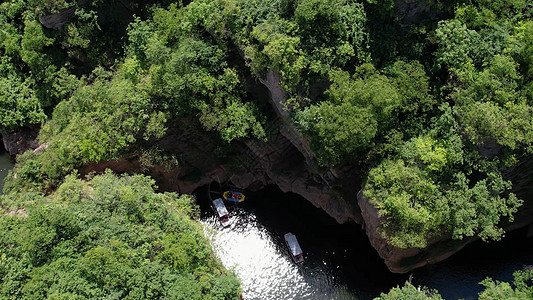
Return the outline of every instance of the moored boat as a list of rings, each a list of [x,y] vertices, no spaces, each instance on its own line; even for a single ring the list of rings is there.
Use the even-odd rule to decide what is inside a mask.
[[[213,200],[212,206],[221,224],[225,227],[230,225],[231,223],[229,216],[229,213],[226,208],[221,198],[220,198]]]
[[[285,241],[286,243],[292,258],[295,263],[301,263],[304,261],[303,254],[302,250],[296,238],[296,236],[289,232],[290,233],[288,233],[284,235]]]
[[[245,195],[240,192],[232,191],[225,191],[223,194],[224,199],[234,202],[243,202],[245,198]]]

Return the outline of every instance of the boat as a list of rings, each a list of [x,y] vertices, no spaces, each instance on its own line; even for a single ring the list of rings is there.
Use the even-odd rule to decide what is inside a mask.
[[[284,235],[285,241],[286,243],[290,253],[293,260],[296,264],[302,263],[304,261],[303,254],[302,250],[296,238],[296,236],[289,232],[290,233],[288,233]]]
[[[229,201],[236,202],[243,202],[245,199],[245,195],[240,192],[232,191],[225,191],[223,194],[223,198]]]
[[[230,225],[231,224],[229,216],[229,213],[224,204],[222,199],[218,197],[218,199],[213,200],[212,206],[222,226],[226,227]]]

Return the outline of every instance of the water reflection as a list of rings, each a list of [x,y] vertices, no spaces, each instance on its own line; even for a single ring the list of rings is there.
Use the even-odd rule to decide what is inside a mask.
[[[258,223],[254,215],[248,215],[239,208],[231,210],[236,215],[232,216],[232,225],[228,228],[222,229],[215,217],[204,218],[205,234],[212,242],[216,253],[226,267],[234,270],[242,282],[246,299],[304,299],[312,294],[312,289],[301,274],[298,266],[294,264],[286,254],[274,241],[275,240],[262,225]]]
[[[478,299],[477,295],[485,289],[479,283],[487,277],[500,281],[513,282],[512,273],[517,270],[523,270],[533,264],[533,238],[527,236],[527,227],[507,233],[501,242],[483,242],[479,240],[465,247],[462,251],[442,262],[414,271],[414,284],[428,286],[434,289],[438,289],[443,297],[448,300],[460,299],[471,300]]]
[[[203,217],[202,222],[205,226],[205,234],[211,241],[216,254],[227,268],[234,270],[242,283],[246,299],[356,299],[356,297],[334,283],[334,276],[327,270],[328,266],[324,260],[318,265],[307,257],[307,261],[299,265],[292,262],[282,237],[272,235],[264,226],[257,222],[257,217],[238,207],[231,207],[233,225],[223,229],[214,215]]]
[[[296,195],[283,193],[276,188],[269,188],[257,193],[248,193],[244,202],[237,204],[226,202],[233,224],[225,229],[221,226],[209,206],[209,201],[204,194],[198,193],[199,203],[202,209],[202,218],[205,234],[212,242],[215,253],[227,268],[233,269],[242,282],[244,292],[246,299],[338,299],[342,300],[371,299],[394,284],[405,280],[406,275],[395,275],[389,273],[375,251],[371,248],[365,235],[358,225],[352,224],[339,225],[322,211]],[[292,260],[283,237],[288,231],[296,235],[304,253],[305,262],[297,266]]]
[[[322,211],[297,195],[283,193],[276,188],[268,188],[260,192],[247,194],[245,202],[235,205],[226,202],[233,222],[231,226],[223,228],[213,214],[206,193],[197,193],[202,212],[202,219],[206,236],[212,241],[215,253],[227,268],[233,269],[242,282],[245,298],[266,300],[273,299],[333,299],[337,300],[372,299],[398,285],[402,285],[408,279],[410,274],[393,274],[389,272],[375,250],[371,247],[365,233],[358,225],[350,224],[339,225]],[[479,241],[466,246],[461,252],[440,263],[413,271],[413,284],[426,286],[438,290],[445,299],[477,299],[477,294],[484,288],[477,283],[489,276],[498,280],[511,281],[513,271],[533,263],[533,238],[526,238],[526,228],[508,234],[501,243],[486,243]],[[305,262],[295,266],[290,257],[282,235],[288,232],[295,234],[304,252]]]

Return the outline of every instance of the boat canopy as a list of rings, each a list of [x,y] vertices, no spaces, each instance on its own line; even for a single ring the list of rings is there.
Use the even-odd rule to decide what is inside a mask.
[[[302,254],[302,250],[299,245],[295,235],[291,235],[287,237],[286,236],[286,241],[289,247],[292,254],[296,256],[297,255]]]
[[[223,200],[220,198],[213,200],[213,204],[216,208],[217,212],[220,217],[227,215],[229,215],[229,214],[226,208],[223,203]]]

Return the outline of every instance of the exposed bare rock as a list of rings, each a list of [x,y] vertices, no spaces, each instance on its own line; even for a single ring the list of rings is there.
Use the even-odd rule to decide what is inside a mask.
[[[396,12],[401,21],[402,24],[408,24],[417,23],[423,20],[426,20],[434,18],[437,12],[435,10],[432,6],[430,1],[424,0],[396,0],[395,2]]]
[[[16,155],[24,153],[27,149],[36,149],[39,145],[37,140],[38,132],[38,128],[23,128],[18,131],[10,133],[2,133],[2,138],[4,147],[10,155]]]
[[[340,223],[352,221],[357,222],[361,221],[360,213],[354,197],[353,185],[349,184],[344,186],[339,184],[340,188],[336,190],[326,183],[320,175],[309,170],[308,165],[304,156],[285,135],[280,133],[271,137],[268,142],[257,141],[245,143],[249,150],[244,152],[254,164],[250,167],[248,172],[243,172],[242,175],[237,174],[232,177],[232,182],[240,186],[249,186],[263,184],[276,184],[283,192],[292,192],[300,195],[317,207],[322,209]],[[351,174],[350,181],[357,185],[359,181],[356,173],[345,172]]]
[[[515,193],[518,198],[523,200],[524,204],[520,207],[518,212],[515,215],[515,221],[506,228],[507,231],[513,230],[533,224],[533,182],[532,184],[533,176],[533,155],[522,159],[521,162],[505,171],[504,176],[506,180],[510,180],[513,184],[512,192]]]
[[[28,215],[28,214],[25,208],[20,208],[22,209],[17,209],[5,212],[6,215],[16,216],[27,217]]]
[[[378,210],[370,203],[361,190],[358,194],[358,203],[361,209],[361,213],[364,220],[364,228],[371,244],[376,250],[391,272],[396,273],[405,273],[428,264],[433,264],[443,260],[449,257],[475,239],[467,238],[460,240],[454,240],[449,237],[442,237],[428,242],[428,247],[422,249],[418,248],[413,248],[403,249],[390,245],[381,235],[378,230],[380,223],[384,220],[379,215]]]
[[[271,160],[259,159],[263,163],[262,168],[273,183],[279,186],[281,190],[297,193],[305,198],[317,207],[321,208],[340,223],[350,221],[361,222],[360,213],[355,200],[353,186],[357,186],[358,179],[348,175],[352,180],[351,184],[342,186],[343,190],[342,195],[334,192],[332,186],[344,176],[339,175],[340,170],[332,170],[320,171],[314,160],[315,154],[311,149],[309,140],[301,135],[290,118],[290,110],[286,106],[286,93],[280,84],[280,76],[275,70],[269,70],[264,78],[258,80],[266,86],[270,94],[269,101],[277,116],[276,120],[279,124],[279,133],[285,140],[278,136],[278,141],[271,141],[254,147],[253,142],[246,145],[259,157],[265,157],[264,150],[275,145],[275,151],[269,151],[275,157],[274,162],[282,165],[264,165]]]
[[[269,70],[264,78],[258,80],[265,85],[271,94],[270,101],[279,119],[278,120],[283,124],[281,132],[305,157],[308,162],[316,156],[310,148],[309,140],[301,136],[296,129],[294,124],[290,119],[289,115],[290,111],[285,105],[286,101],[286,93],[280,83],[280,75],[275,71]]]
[[[403,249],[392,246],[388,244],[378,231],[378,227],[383,220],[374,206],[368,202],[368,201],[361,190],[358,195],[358,203],[360,207],[366,233],[372,246],[375,248],[391,272],[398,273],[405,273],[428,264],[434,264],[447,258],[459,251],[468,244],[478,239],[476,238],[464,238],[461,240],[454,240],[449,236],[444,236],[428,241],[428,247],[421,249],[417,248]],[[533,213],[533,186],[530,181],[533,177],[533,158],[532,156],[506,171],[506,179],[513,181],[513,191],[519,198],[524,200],[524,204],[515,215],[514,222],[510,224],[501,224],[507,232],[527,226],[533,229],[532,217]]]
[[[495,139],[491,138],[490,138],[478,144],[477,147],[478,152],[484,157],[492,157],[496,156],[500,154],[504,147],[498,144]]]
[[[49,144],[50,143],[44,143],[42,144],[33,151],[36,154],[41,154],[44,150],[48,148]]]
[[[166,137],[156,141],[150,142],[150,146],[156,145],[166,152],[175,154],[180,165],[170,170],[161,165],[150,166],[149,172],[162,190],[189,193],[201,186],[206,185],[214,181],[221,182],[229,181],[236,186],[244,189],[259,190],[270,184],[275,184],[283,191],[299,194],[317,207],[322,209],[340,223],[351,222],[362,224],[372,245],[391,271],[397,273],[404,273],[416,268],[442,261],[460,250],[476,238],[465,238],[461,240],[454,240],[449,236],[441,236],[429,241],[427,247],[422,249],[417,248],[403,249],[392,246],[377,232],[382,220],[374,206],[370,204],[362,192],[358,192],[362,183],[360,171],[353,167],[324,170],[317,167],[308,141],[300,135],[289,117],[289,113],[283,106],[285,94],[279,83],[279,75],[272,71],[261,81],[267,88],[270,95],[268,100],[274,109],[276,116],[267,127],[268,137],[267,141],[252,140],[232,142],[229,149],[223,147],[223,154],[219,155],[221,150],[210,133],[202,130],[200,124],[194,124],[194,118],[171,121]],[[533,160],[531,158],[507,171],[507,178],[514,182],[514,192],[522,199],[531,199],[533,192],[531,181],[533,177]],[[81,173],[85,174],[91,171],[102,172],[108,167],[118,172],[133,172],[140,168],[139,153],[118,161],[104,162],[86,167]],[[504,226],[507,231],[530,224],[533,213],[533,201],[527,201],[516,215],[515,222]]]
[[[40,17],[40,23],[45,27],[51,29],[58,30],[62,30],[64,25],[73,17],[75,16],[76,7],[72,7],[55,14],[45,15]]]

